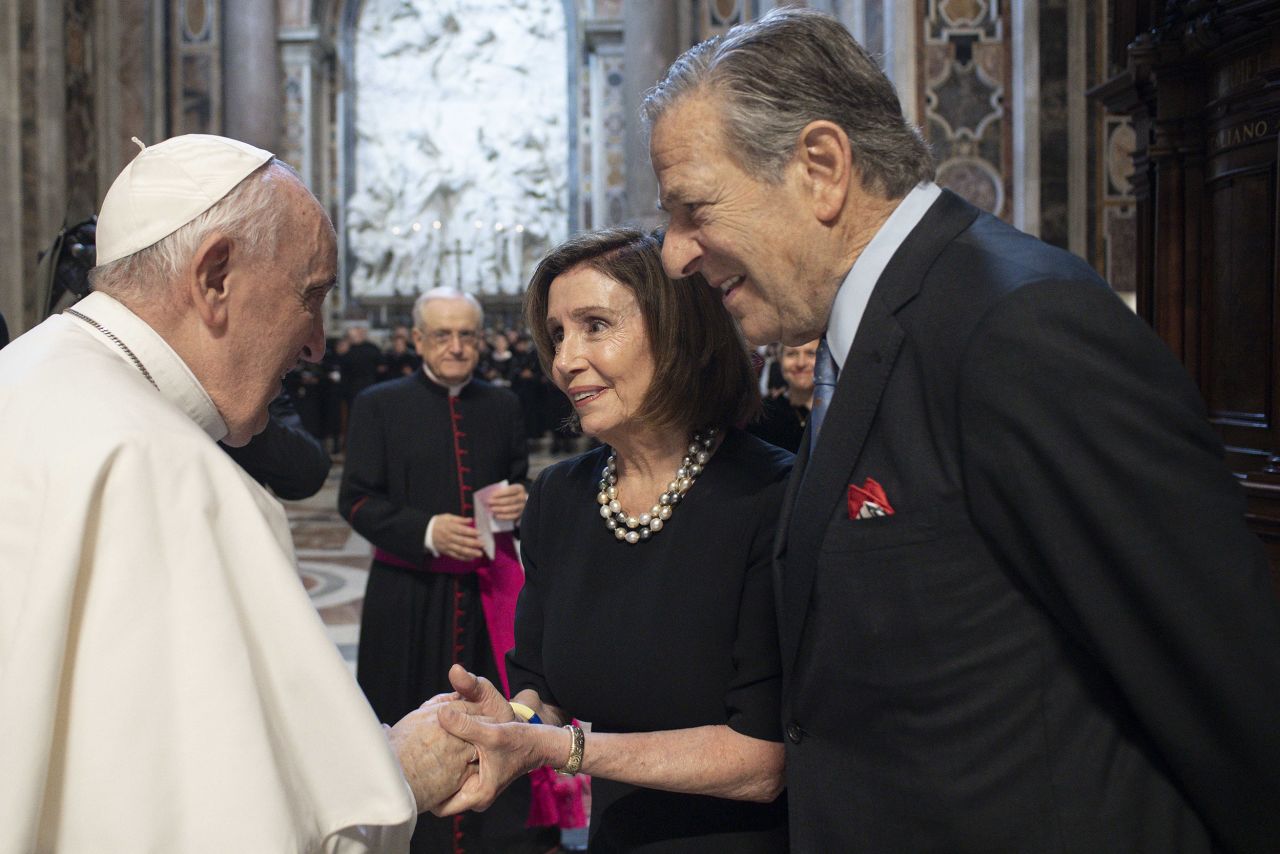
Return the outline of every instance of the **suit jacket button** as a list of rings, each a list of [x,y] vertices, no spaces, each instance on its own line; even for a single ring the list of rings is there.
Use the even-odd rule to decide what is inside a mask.
[[[785,730],[788,740],[795,744],[799,744],[802,739],[802,731],[798,724],[793,721],[793,722],[788,723]]]

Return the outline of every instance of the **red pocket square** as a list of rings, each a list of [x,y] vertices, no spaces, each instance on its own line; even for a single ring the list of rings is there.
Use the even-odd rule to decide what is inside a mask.
[[[862,488],[850,483],[848,487],[848,513],[851,520],[873,518],[883,516],[893,515],[894,511],[881,485],[872,478],[867,478]]]

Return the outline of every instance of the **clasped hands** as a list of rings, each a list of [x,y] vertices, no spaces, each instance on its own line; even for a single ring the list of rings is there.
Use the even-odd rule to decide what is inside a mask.
[[[390,728],[388,737],[416,798],[419,812],[428,811],[442,817],[470,810],[484,811],[512,781],[542,765],[561,763],[569,753],[569,733],[554,727],[530,725],[518,720],[505,698],[488,680],[473,675],[455,663],[448,675],[455,692],[435,696]]]

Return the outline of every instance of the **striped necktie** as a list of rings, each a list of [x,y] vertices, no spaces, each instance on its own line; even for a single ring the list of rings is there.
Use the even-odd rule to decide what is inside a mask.
[[[825,336],[823,336],[816,353],[814,371],[814,392],[809,423],[810,431],[809,438],[811,455],[816,447],[817,439],[830,402],[834,394],[837,380],[838,369],[832,356]]]

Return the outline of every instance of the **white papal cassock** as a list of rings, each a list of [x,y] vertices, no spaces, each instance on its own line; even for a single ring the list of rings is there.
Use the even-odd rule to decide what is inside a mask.
[[[80,319],[57,315],[0,351],[0,852],[257,852],[405,850],[416,816],[415,803],[383,734],[299,583],[288,526],[281,506],[216,446],[226,426],[190,370],[153,330],[111,297],[94,293],[74,307],[122,340],[151,374],[154,386],[108,335]]]

